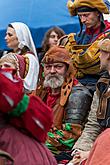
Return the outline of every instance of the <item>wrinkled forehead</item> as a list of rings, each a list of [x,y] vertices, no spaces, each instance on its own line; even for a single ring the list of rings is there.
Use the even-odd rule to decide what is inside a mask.
[[[95,14],[94,10],[93,12],[80,12],[76,13],[79,15],[77,16],[86,15]]]
[[[45,63],[44,66],[58,66],[56,65],[66,66],[66,63],[62,62],[55,62],[51,63]]]

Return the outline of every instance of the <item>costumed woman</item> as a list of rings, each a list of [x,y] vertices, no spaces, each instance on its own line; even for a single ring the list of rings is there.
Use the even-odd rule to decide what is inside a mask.
[[[23,23],[19,22],[13,22],[15,23],[10,23],[8,26],[5,38],[7,45],[11,50],[12,48],[12,52],[21,55],[23,57],[22,60],[22,64],[20,70],[22,73],[22,78],[24,81],[24,88],[26,93],[30,93],[34,90],[36,89],[38,79],[39,69],[39,64],[36,49],[32,38],[31,33],[27,25]]]

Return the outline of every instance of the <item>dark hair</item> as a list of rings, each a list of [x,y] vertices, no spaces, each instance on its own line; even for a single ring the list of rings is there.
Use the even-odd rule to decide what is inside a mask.
[[[57,35],[58,33],[58,37],[59,39],[66,34],[65,33],[61,28],[60,28],[56,26],[57,27],[53,27],[48,30],[45,34],[42,42],[42,48],[45,53],[50,47],[49,46],[49,41],[48,43],[50,36],[51,32],[54,31]]]
[[[8,24],[8,27],[15,28],[11,25],[13,24]]]
[[[104,21],[104,17],[102,13],[100,13],[100,18],[101,24],[100,33],[104,31],[105,27],[106,27]]]

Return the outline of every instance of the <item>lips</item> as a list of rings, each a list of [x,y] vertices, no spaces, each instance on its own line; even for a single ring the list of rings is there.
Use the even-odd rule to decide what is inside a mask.
[[[6,40],[6,41],[7,46],[9,42]]]

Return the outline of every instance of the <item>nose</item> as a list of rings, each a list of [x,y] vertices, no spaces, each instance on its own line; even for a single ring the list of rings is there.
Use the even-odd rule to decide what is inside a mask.
[[[8,36],[6,33],[5,40],[7,40]]]
[[[81,16],[80,18],[82,23],[85,23],[86,21],[86,16]]]
[[[56,36],[54,39],[54,41],[58,42],[56,41],[58,41],[58,37]]]
[[[56,70],[54,66],[51,66],[50,72],[52,73],[56,73]]]

